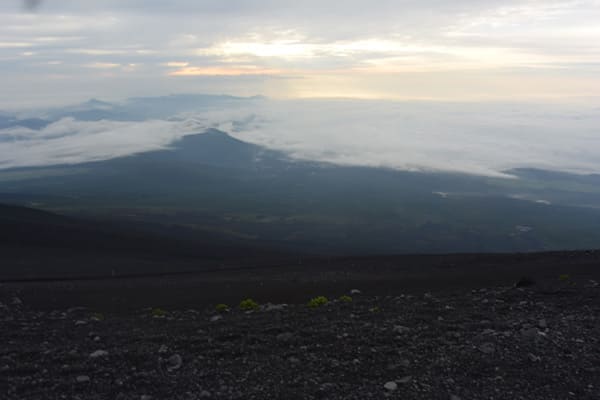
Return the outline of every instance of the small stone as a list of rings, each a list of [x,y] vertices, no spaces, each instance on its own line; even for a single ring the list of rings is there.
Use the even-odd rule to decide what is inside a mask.
[[[350,289],[350,294],[353,295],[358,295],[362,293],[360,290],[356,289],[352,289],[351,291]]]
[[[144,394],[145,395],[142,395],[140,396],[140,400],[152,400],[152,396]]]
[[[77,320],[75,323],[76,326],[80,326],[87,325],[87,321],[81,320]]]
[[[294,337],[294,334],[290,332],[284,332],[286,333],[281,333],[276,336],[276,339],[279,341],[283,342],[287,342],[291,341]]]
[[[492,343],[486,342],[479,346],[479,348],[478,348],[482,353],[487,354],[493,354],[495,351],[495,347]]]
[[[211,397],[211,393],[210,392],[206,390],[202,390],[199,395],[200,398],[207,398]]]
[[[402,334],[406,333],[410,331],[410,328],[400,325],[395,325],[393,328],[393,332],[398,334]]]
[[[449,400],[462,400],[459,396],[452,394],[449,396]]]
[[[90,358],[95,358],[104,357],[108,356],[109,353],[107,351],[103,350],[98,350],[90,354]]]
[[[179,369],[182,365],[182,359],[180,355],[179,354],[175,354],[168,358],[168,364],[167,369],[169,372],[172,371]]]
[[[76,382],[79,383],[86,383],[90,382],[90,377],[85,375],[81,375],[76,377]]]
[[[407,359],[402,359],[401,361],[400,359],[399,365],[404,368],[405,368],[409,367],[410,363],[411,362]]]
[[[161,345],[158,351],[159,354],[166,354],[168,350],[167,346],[163,344],[164,345]]]
[[[546,329],[548,325],[547,326],[547,321],[544,319],[540,319],[538,323],[538,327],[542,329]]]
[[[402,384],[406,384],[412,381],[412,376],[406,376],[402,378],[398,381],[398,382]]]
[[[537,362],[541,361],[541,357],[535,355],[529,352],[528,357],[531,362]]]
[[[282,311],[286,309],[288,305],[286,304],[274,304],[268,303],[262,307],[262,310],[267,312],[274,311]]]
[[[210,322],[215,322],[221,320],[223,317],[220,315],[215,315],[210,318]]]
[[[398,389],[398,385],[397,383],[393,381],[390,381],[384,384],[384,388],[389,391],[394,391]]]

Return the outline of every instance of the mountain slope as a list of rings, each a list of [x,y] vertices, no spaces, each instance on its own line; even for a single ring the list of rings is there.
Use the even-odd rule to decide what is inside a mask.
[[[99,162],[70,166],[13,170],[0,173],[0,197],[22,204],[34,203],[44,208],[74,215],[185,227],[190,234],[215,235],[256,244],[310,252],[344,254],[460,252],[506,252],[593,248],[600,247],[600,213],[595,209],[537,200],[573,196],[590,204],[596,204],[597,188],[588,182],[579,183],[576,191],[559,180],[545,180],[528,175],[519,179],[494,179],[464,175],[436,173],[420,173],[373,168],[345,167],[290,159],[286,154],[241,141],[217,130],[210,130],[205,133],[185,137],[167,149]]]

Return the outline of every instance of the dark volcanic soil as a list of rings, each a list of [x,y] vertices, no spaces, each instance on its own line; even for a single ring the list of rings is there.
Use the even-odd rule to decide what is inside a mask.
[[[14,287],[0,287],[3,303],[0,307],[0,399],[11,399],[386,399],[600,399],[600,290],[594,281],[578,282],[565,279],[555,284],[522,288],[508,287],[385,296],[352,293],[352,302],[336,300],[314,309],[302,304],[266,306],[251,312],[234,309],[219,314],[213,307],[162,311],[146,309],[125,313],[95,313],[94,309],[33,310],[14,296]]]

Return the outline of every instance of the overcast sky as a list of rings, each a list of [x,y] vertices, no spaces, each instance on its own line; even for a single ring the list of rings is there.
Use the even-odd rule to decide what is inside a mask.
[[[185,92],[248,95],[260,94],[278,98],[319,97],[351,97],[383,99],[437,99],[454,100],[491,99],[548,100],[592,96],[600,94],[600,0],[375,0],[306,0],[298,1],[276,0],[169,0],[2,0],[0,9],[0,108],[13,108],[32,105],[66,103],[96,97],[108,99]]]

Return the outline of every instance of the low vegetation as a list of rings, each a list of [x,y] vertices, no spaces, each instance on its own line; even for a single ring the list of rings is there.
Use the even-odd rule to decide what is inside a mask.
[[[348,303],[352,302],[353,301],[352,297],[351,297],[347,295],[341,295],[338,300],[341,302]]]
[[[259,304],[252,299],[251,298],[247,298],[247,299],[241,301],[239,305],[239,308],[244,311],[251,311],[255,310],[259,308]]]
[[[230,307],[226,304],[220,303],[215,306],[215,310],[218,312],[223,313],[221,312],[226,312],[230,310]]]
[[[320,296],[313,298],[309,301],[307,305],[312,308],[317,308],[326,305],[329,301],[327,297],[323,296]]]

